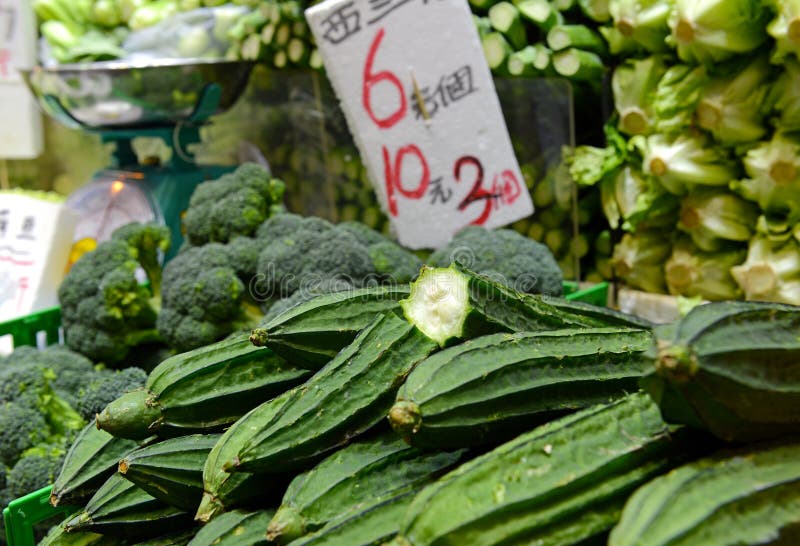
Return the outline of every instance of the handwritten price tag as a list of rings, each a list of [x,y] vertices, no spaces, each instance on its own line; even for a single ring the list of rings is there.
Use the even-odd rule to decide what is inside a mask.
[[[13,57],[19,17],[18,11],[15,5],[7,0],[0,0],[0,82],[19,79],[18,75],[12,66]]]
[[[318,43],[329,78],[337,94],[378,195],[393,224],[401,243],[412,248],[438,247],[446,244],[457,231],[470,224],[499,227],[530,215],[534,210],[514,153],[490,73],[466,0],[328,0],[307,10],[306,17]]]

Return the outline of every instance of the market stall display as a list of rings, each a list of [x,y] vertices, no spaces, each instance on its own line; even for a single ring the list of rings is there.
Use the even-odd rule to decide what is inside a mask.
[[[110,64],[42,68],[60,92],[39,88],[40,101],[56,115],[107,132],[117,144],[117,161],[136,161],[130,141],[143,128],[172,146],[177,168],[195,173],[166,225],[155,215],[121,219],[94,245],[81,246],[58,290],[61,307],[0,325],[0,336],[13,335],[14,351],[0,361],[0,496],[9,546],[83,544],[357,546],[672,544],[715,546],[800,543],[800,400],[797,207],[795,197],[797,29],[800,7],[792,0],[765,3],[748,0],[471,0],[464,17],[493,74],[513,149],[536,212],[498,230],[470,225],[437,248],[409,250],[398,243],[371,184],[340,108],[326,83],[325,68],[303,13],[310,5],[292,0],[80,0],[36,0],[46,51],[66,59],[91,61],[128,55],[132,38],[158,37],[141,49],[166,55],[166,43],[226,60],[161,63],[186,69],[175,81],[126,64],[107,100],[118,98],[145,118],[80,118],[121,111],[73,102],[64,86],[69,70],[99,76]],[[622,291],[674,299],[670,318],[618,311],[604,284],[581,291],[573,279],[618,278]],[[236,118],[205,123],[220,105],[232,106],[253,63],[258,65]],[[208,86],[190,74],[227,63],[244,71]],[[197,164],[181,155],[190,140],[197,155],[228,166],[196,178]],[[345,2],[332,14],[330,33],[362,23]],[[245,139],[270,165],[227,157]],[[416,81],[405,100],[425,103]],[[395,9],[369,1],[363,9]]]

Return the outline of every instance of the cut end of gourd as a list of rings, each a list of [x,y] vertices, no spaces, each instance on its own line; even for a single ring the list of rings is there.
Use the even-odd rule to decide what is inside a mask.
[[[398,400],[391,409],[388,416],[390,424],[395,431],[408,442],[411,437],[417,433],[422,423],[422,416],[419,408],[417,404],[411,401],[405,400]]]
[[[304,518],[294,508],[286,506],[279,508],[270,522],[266,533],[266,537],[269,542],[274,542],[282,545],[287,544],[305,535],[306,533]]]
[[[722,113],[720,108],[716,105],[708,101],[701,101],[696,110],[697,121],[700,127],[709,130],[717,129],[722,121]]]
[[[646,133],[649,125],[646,115],[638,108],[631,108],[622,113],[620,124],[622,130],[627,133],[633,135],[640,135]]]
[[[252,330],[251,334],[249,338],[251,343],[257,347],[266,347],[268,339],[268,334],[266,329],[260,328]]]
[[[194,519],[203,524],[208,523],[212,519],[224,511],[224,507],[220,501],[214,496],[209,493],[205,492],[202,498]]]
[[[413,546],[411,542],[402,536],[398,535],[388,542],[384,543],[384,546]]]
[[[689,22],[685,20],[680,20],[677,24],[674,30],[676,39],[680,42],[685,43],[689,43],[695,40],[695,33],[693,25]]]
[[[128,473],[127,472],[129,467],[129,463],[126,459],[122,459],[118,464],[118,469],[119,473],[124,474]]]
[[[468,278],[453,266],[446,268],[423,268],[418,279],[411,286],[411,291],[408,298],[400,301],[400,305],[407,320],[414,325],[422,332],[441,346],[445,345],[449,339],[462,337],[465,320],[470,312]]]
[[[142,440],[153,434],[153,424],[157,422],[161,415],[160,408],[152,403],[150,393],[142,388],[125,394],[109,404],[103,411],[96,415],[96,424],[98,428],[104,430],[117,437],[136,440]]]
[[[49,503],[50,501],[51,506],[56,507],[58,506],[61,500],[61,496],[54,491],[56,490],[53,490],[49,498]]]
[[[697,367],[696,358],[689,348],[681,345],[674,345],[667,343],[661,343],[658,349],[658,356],[656,364],[656,371],[662,376],[674,383],[684,383],[691,379],[697,371]]]

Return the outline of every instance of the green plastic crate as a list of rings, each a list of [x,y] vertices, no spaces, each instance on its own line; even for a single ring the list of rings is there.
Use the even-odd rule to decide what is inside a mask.
[[[65,518],[68,513],[77,509],[76,507],[52,507],[49,502],[51,486],[48,486],[11,502],[3,511],[8,546],[35,546],[33,530],[33,525],[62,513]],[[11,334],[15,347],[22,345],[37,346],[37,332],[45,331],[46,343],[51,345],[59,341],[60,315],[60,308],[54,307],[34,314],[0,324],[0,336]],[[608,283],[600,283],[581,289],[577,283],[564,281],[564,294],[566,299],[585,302],[600,306],[607,306]]]
[[[37,346],[37,334],[44,331],[47,345],[55,344],[59,342],[59,329],[61,325],[61,315],[59,307],[52,307],[29,315],[8,321],[0,323],[0,338],[9,335],[12,337],[14,347],[24,345]]]
[[[35,546],[33,526],[38,523],[59,515],[64,518],[71,513],[77,511],[80,507],[68,506],[53,507],[49,501],[52,486],[48,486],[12,501],[3,511],[3,515],[6,532],[6,539],[9,546]]]

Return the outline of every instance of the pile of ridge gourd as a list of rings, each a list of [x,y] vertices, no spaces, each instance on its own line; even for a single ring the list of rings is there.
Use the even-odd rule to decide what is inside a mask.
[[[676,323],[659,327],[620,312],[550,296],[523,294],[455,264],[446,268],[424,268],[414,283],[324,294],[286,310],[258,329],[166,359],[150,373],[144,389],[127,393],[106,407],[73,445],[52,490],[51,504],[80,506],[40,544],[247,544],[424,546],[429,545],[653,545],[800,544],[800,320],[800,306],[752,302],[711,303],[697,307]]]

